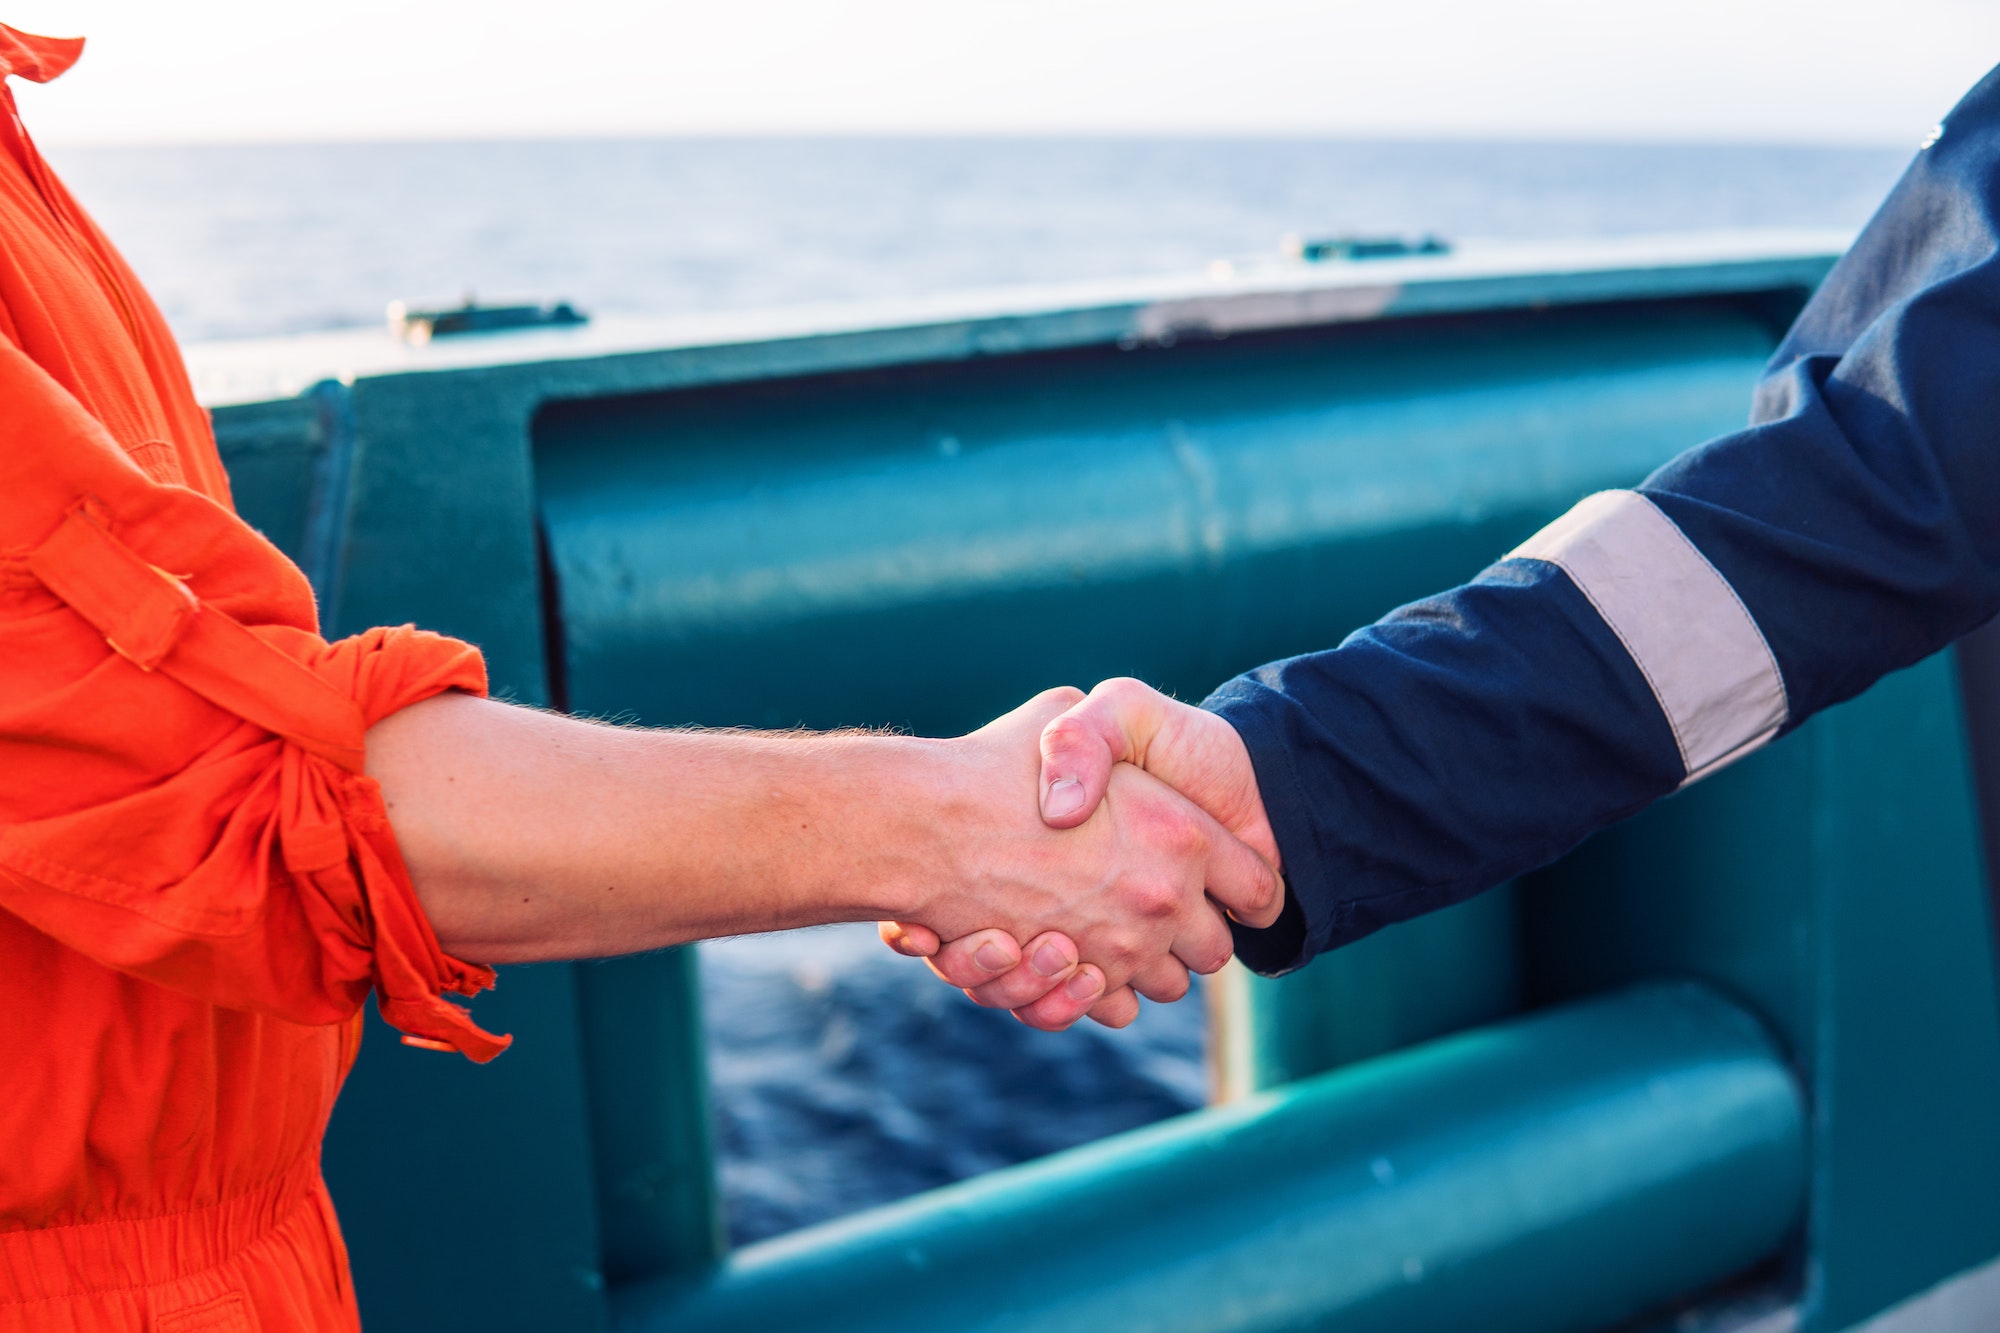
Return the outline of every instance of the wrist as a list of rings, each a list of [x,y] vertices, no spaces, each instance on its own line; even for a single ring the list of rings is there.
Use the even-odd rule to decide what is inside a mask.
[[[1035,806],[1034,756],[1001,754],[980,732],[969,736],[927,742],[908,756],[896,776],[899,805],[906,815],[891,877],[884,882],[883,894],[895,903],[895,910],[881,918],[923,924],[948,939],[973,929],[1011,924],[1000,918],[972,920],[967,914],[972,902],[986,900],[995,866],[1010,863],[1023,830],[1043,832]],[[1020,759],[1018,818],[1011,820],[996,782],[1005,783],[1009,758]]]
[[[853,919],[925,922],[942,888],[951,882],[955,833],[962,828],[963,788],[967,765],[961,741],[907,737],[870,737],[856,741],[855,769],[843,785],[860,805],[831,829],[848,865],[850,880],[837,891],[850,907]],[[864,827],[871,831],[869,855],[855,857],[847,839]]]

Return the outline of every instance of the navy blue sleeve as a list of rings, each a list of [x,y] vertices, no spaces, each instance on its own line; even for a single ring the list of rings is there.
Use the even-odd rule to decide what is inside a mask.
[[[1754,623],[1783,681],[1783,730],[1954,641],[2000,611],[2000,71],[1994,72],[1953,111],[1782,342],[1756,394],[1750,428],[1693,449],[1662,468],[1638,490],[1692,544]],[[1290,899],[1277,927],[1237,931],[1239,955],[1257,970],[1275,974],[1396,921],[1449,905],[1554,859],[1587,836],[1697,777],[1657,679],[1568,571],[1539,559],[1508,559],[1467,584],[1397,611],[1330,650],[1271,664],[1226,683],[1205,703],[1245,737],[1281,850]]]
[[[1692,450],[1656,472],[1640,489],[1687,534],[1743,598],[1779,661],[1792,707],[1789,726],[1948,645],[2000,611],[2000,70],[1961,102],[1809,304],[1778,350],[1756,394],[1751,428]]]

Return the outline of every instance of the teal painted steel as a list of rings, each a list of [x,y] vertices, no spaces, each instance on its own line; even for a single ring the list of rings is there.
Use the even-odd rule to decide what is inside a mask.
[[[767,725],[897,724],[931,735],[966,730],[1048,684],[1132,672],[1192,693],[1257,662],[1326,644],[1402,601],[1468,576],[1589,489],[1631,482],[1677,450],[1741,422],[1748,387],[1773,345],[1769,322],[1742,302],[1717,300],[1540,311],[1271,334],[1156,349],[1089,349],[548,405],[534,423],[536,482],[559,592],[568,697],[580,711],[628,711],[643,721]]]
[[[1261,978],[1234,964],[1207,984],[1211,1015],[1211,1055],[1220,1099],[1233,1099],[1511,1014],[1521,1006],[1515,894],[1509,884],[1446,910],[1398,924],[1282,979]]]
[[[959,1333],[1124,1329],[1164,1333],[1279,1331],[1549,1333],[1603,1328],[1756,1263],[1779,1243],[1798,1218],[1806,1179],[1804,1103],[1789,1070],[1756,1021],[1706,990],[1676,986],[1646,988],[1450,1038],[744,1250],[705,1283],[644,1285],[618,1294],[620,1330],[937,1330]]]
[[[336,1109],[325,1152],[329,1184],[348,1225],[364,1316],[376,1331],[465,1323],[494,1328],[589,1330],[605,1323],[603,1260],[578,989],[574,964],[505,968],[497,991],[477,1005],[481,1023],[516,1037],[515,1050],[489,1066],[401,1046],[387,1027],[372,1021],[366,1049]],[[340,593],[327,616],[335,633],[405,621],[468,638],[485,650],[494,693],[532,704],[548,704],[531,478],[525,453],[526,402],[496,391],[491,376],[475,374],[449,380],[367,379],[352,386],[353,458],[341,535],[333,547]],[[436,1265],[447,1254],[462,1265],[454,1277]],[[449,1209],[449,1244],[441,1245],[441,1209]]]
[[[1588,489],[1630,482],[1685,443],[1730,428],[1775,335],[1761,305],[1685,299],[1657,306],[1590,308],[1271,335],[1163,349],[1089,350],[547,406],[534,422],[536,479],[559,606],[565,698],[574,710],[657,723],[895,725],[934,735],[966,730],[1047,684],[1131,673],[1194,692],[1244,666],[1325,643],[1403,600],[1470,574]],[[1264,1076],[1298,1076],[1513,1011],[1514,946],[1504,896],[1423,922],[1280,983],[1251,983],[1266,1001],[1241,1007]],[[637,1065],[679,1068],[685,1051],[670,1045]]]
[[[1589,489],[1629,482],[1682,446],[1740,423],[1750,382],[1824,256],[1674,267],[1470,273],[1378,291],[1158,295],[1158,299],[591,355],[583,342],[523,364],[469,349],[294,400],[222,408],[216,423],[246,514],[312,568],[336,631],[412,619],[480,642],[504,695],[661,723],[898,724],[936,733],[966,729],[1043,685],[1131,672],[1191,695],[1253,662],[1327,644],[1393,605],[1468,575]],[[1238,1090],[1347,1067],[1322,1087],[1372,1087],[1406,1055],[1370,1058],[1457,1027],[1662,976],[1699,976],[1769,1022],[1810,1101],[1805,1220],[1782,1255],[1811,1333],[1831,1333],[2000,1250],[2000,1014],[1971,786],[1949,663],[1909,671],[1505,893],[1390,932],[1277,982],[1244,981],[1221,1030]],[[790,1300],[897,1227],[944,1228],[966,1199],[997,1229],[951,1232],[995,1269],[1043,1250],[993,1220],[1039,1214],[1022,1180],[1059,1195],[1109,1161],[1147,1209],[1197,1152],[1177,1126],[717,1261],[716,1214],[687,954],[603,966],[509,969],[480,1017],[521,1042],[486,1070],[400,1047],[378,1026],[337,1115],[326,1155],[376,1333],[464,1319],[495,1328],[592,1328],[666,1272],[712,1300]],[[1147,1282],[1177,1290],[1205,1261],[1167,1245],[1152,1258],[1114,1244],[1101,1299],[1079,1280],[1047,1326],[1089,1309],[1126,1328]],[[1600,1271],[1666,1296],[1721,1270],[1640,1274],[1611,1243],[1573,1276],[1587,1297]],[[1318,1202],[1270,1193],[1268,1223],[1362,1206],[1334,1189]],[[1520,1141],[1491,1124],[1458,1164],[1474,1174]],[[1539,1287],[1550,1319],[1569,1307],[1559,1280]],[[1531,1174],[1562,1185],[1561,1152]]]
[[[316,467],[326,451],[327,439],[322,415],[314,398],[300,397],[228,408],[214,413],[213,422],[218,447],[227,466],[235,501],[242,515],[295,560],[305,556],[305,535]]]
[[[1812,1204],[1804,1249],[1804,1328],[1831,1333],[2000,1251],[2000,996],[1962,723],[1950,658],[1941,656],[1883,681],[1860,699],[1824,714],[1782,743],[1595,840],[1568,860],[1520,885],[1525,976],[1538,1000],[1588,993],[1637,976],[1698,975],[1740,997],[1771,1022],[1804,1074],[1814,1109]]]
[[[605,1325],[605,1284],[579,986],[572,964],[504,968],[499,989],[477,1006],[481,1023],[518,1039],[505,1059],[488,1066],[406,1047],[371,1013],[361,1057],[334,1112],[324,1154],[326,1177],[342,1217],[365,1322],[376,1333],[465,1323],[491,1329],[587,1330]],[[468,638],[484,647],[495,693],[537,704],[548,702],[534,518],[527,466],[526,423],[533,397],[494,395],[476,378],[455,384],[365,381],[347,392],[334,385],[291,403],[230,408],[215,413],[217,434],[244,514],[316,573],[323,618],[333,634],[408,620]]]
[[[967,730],[1045,685],[1132,673],[1190,694],[1255,663],[1324,645],[1402,601],[1469,576],[1587,491],[1632,482],[1687,443],[1733,427],[1775,335],[1768,294],[1755,300],[1688,300],[1316,330],[1156,349],[1080,351],[626,398],[553,403],[535,421],[537,484],[560,603],[563,672],[573,708],[645,721],[778,726],[896,725],[931,735]],[[1268,1086],[1514,1011],[1516,966],[1510,902],[1503,894],[1386,934],[1277,983],[1238,977],[1217,1027],[1227,1091]]]
[[[577,973],[605,1278],[612,1283],[708,1267],[726,1254],[727,1244],[715,1179],[696,951],[679,948],[581,965]]]

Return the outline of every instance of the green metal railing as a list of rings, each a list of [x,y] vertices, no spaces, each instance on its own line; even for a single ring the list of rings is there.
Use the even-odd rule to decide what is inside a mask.
[[[2000,1250],[2000,1009],[1971,774],[1951,663],[1926,662],[1539,873],[1452,911],[1392,929],[1275,982],[1233,973],[1212,989],[1226,1106],[729,1255],[720,1241],[692,953],[507,970],[481,1021],[518,1037],[507,1058],[479,1070],[373,1037],[335,1116],[326,1157],[374,1333],[473,1321],[487,1328],[942,1327],[1549,1329],[1599,1328],[1755,1267],[1813,1333],[1833,1333]],[[942,735],[971,727],[1045,685],[1133,673],[1193,697],[1240,668],[1328,644],[1398,603],[1467,577],[1591,489],[1630,484],[1680,449],[1741,423],[1758,369],[1831,255],[1699,245],[1650,257],[1627,249],[1529,262],[1395,261],[1286,292],[1192,288],[715,339],[539,333],[485,350],[362,347],[346,381],[217,409],[216,424],[244,511],[309,565],[336,632],[408,619],[479,642],[502,694],[655,723],[897,725]],[[230,351],[232,374],[266,353]]]
[[[1799,1218],[1807,1175],[1805,1111],[1798,1087],[1768,1037],[1740,1009],[1694,986],[1639,990],[1452,1037],[752,1247],[697,1280],[659,1283],[620,1294],[620,1328],[682,1333],[776,1327],[858,1332],[1146,1329],[1151,1333],[1228,1333],[1321,1328],[1388,1333],[1417,1329],[1584,1330],[1604,1328],[1757,1262],[1774,1251]]]

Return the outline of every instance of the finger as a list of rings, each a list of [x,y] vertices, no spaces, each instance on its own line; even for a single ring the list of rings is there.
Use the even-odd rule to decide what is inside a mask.
[[[1207,814],[1149,774],[1129,765],[1120,765],[1111,783],[1121,804],[1117,815],[1141,841],[1171,855],[1178,884],[1136,881],[1130,898],[1136,910],[1152,916],[1172,915],[1172,942],[1166,949],[1194,972],[1208,973],[1221,969],[1233,954],[1233,940],[1224,911],[1237,906],[1252,924],[1266,925],[1275,920],[1282,906],[1282,890],[1277,874],[1266,861]],[[1113,961],[1122,957],[1114,947],[1086,938],[1085,945],[1096,955]],[[1134,968],[1155,955],[1155,945],[1125,959]]]
[[[1068,980],[1077,967],[1078,952],[1074,943],[1058,932],[1048,932],[1033,939],[1020,952],[1021,962],[1005,975],[986,982],[971,993],[979,1004],[995,1008],[1018,1009],[1038,1000]]]
[[[1129,984],[1130,989],[1157,1003],[1173,1003],[1185,997],[1191,987],[1189,969],[1176,958],[1168,956],[1149,963],[1134,974]]]
[[[1139,1001],[1130,986],[1118,988],[1103,997],[1089,1010],[1088,1017],[1101,1025],[1116,1029],[1128,1026],[1139,1016]]]
[[[943,944],[927,961],[933,972],[951,985],[963,988],[980,987],[1015,969],[1022,962],[1022,950],[1010,934],[997,928],[977,932]]]
[[[1105,795],[1112,767],[1119,761],[1139,761],[1164,718],[1167,699],[1142,682],[1129,678],[1117,678],[1100,683],[1085,699],[1051,721],[1042,731],[1041,748],[1043,762],[1041,782],[1043,818],[1053,827],[1068,828],[1086,821]]]
[[[1220,908],[1212,902],[1205,902],[1202,906],[1185,914],[1170,950],[1171,958],[1192,973],[1207,975],[1220,971],[1233,956],[1234,940],[1227,919]],[[1142,988],[1141,993],[1152,999],[1161,998]]]
[[[1238,921],[1256,928],[1268,927],[1276,921],[1284,904],[1283,883],[1269,861],[1218,825],[1210,845],[1205,872],[1205,884],[1208,894]]]
[[[1014,1010],[1015,1017],[1027,1025],[1049,1031],[1059,1031],[1067,1028],[1085,1015],[1105,995],[1105,980],[1103,972],[1093,964],[1085,963],[1080,965],[1066,982],[1035,1002]]]

